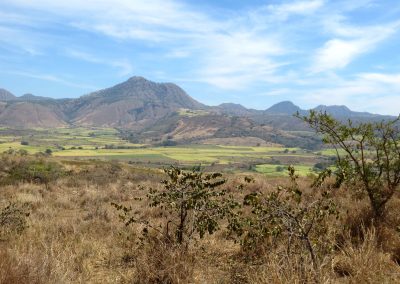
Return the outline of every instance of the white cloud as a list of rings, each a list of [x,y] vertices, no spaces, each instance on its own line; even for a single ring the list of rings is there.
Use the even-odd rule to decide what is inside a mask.
[[[42,51],[41,50],[44,44],[40,35],[37,35],[37,38],[33,38],[31,33],[19,29],[6,27],[0,25],[0,43],[2,44],[2,48],[5,48],[14,53],[16,52],[20,53],[24,53],[32,56],[41,55]]]
[[[296,1],[288,3],[277,5],[271,5],[267,6],[267,11],[272,14],[271,16],[275,19],[283,20],[287,20],[288,17],[292,15],[309,15],[314,13],[323,6],[325,1],[321,0],[312,0],[310,1]]]
[[[259,29],[259,23],[251,19],[245,22],[239,15],[226,20],[211,18],[204,12],[196,11],[181,2],[172,0],[151,0],[147,1],[131,0],[116,0],[112,2],[104,0],[88,0],[83,2],[79,0],[61,1],[39,0],[35,1],[21,0],[3,0],[11,5],[43,11],[56,16],[55,21],[61,20],[75,28],[92,32],[103,34],[121,41],[137,40],[154,45],[162,45],[165,50],[165,57],[174,58],[193,58],[196,67],[188,76],[224,89],[242,89],[255,82],[277,82],[279,68],[288,64],[288,60],[277,58],[287,53],[284,41],[279,33],[272,30]],[[323,6],[324,1],[319,0],[311,1],[296,1],[288,4],[269,6],[258,16],[272,20],[275,17],[288,17],[292,15],[310,15]],[[79,53],[74,56],[90,62],[107,64],[102,60],[90,58]],[[132,70],[125,61],[115,63],[126,69],[125,74]],[[244,14],[252,14],[252,10]]]
[[[380,43],[394,35],[400,26],[400,22],[396,22],[365,26],[348,23],[347,13],[372,4],[372,0],[340,0],[281,1],[281,5],[266,5],[257,9],[226,14],[222,17],[212,17],[207,11],[196,9],[195,3],[191,6],[183,4],[181,0],[85,0],[56,1],[52,0],[0,0],[4,4],[21,9],[21,13],[29,10],[46,17],[48,22],[53,22],[55,26],[60,25],[107,37],[118,44],[135,42],[142,48],[150,47],[155,53],[152,60],[167,60],[175,58],[185,59],[181,73],[171,75],[167,67],[160,76],[165,74],[166,80],[188,82],[204,82],[225,90],[242,90],[260,83],[269,83],[271,91],[266,90],[263,94],[288,96],[292,93],[293,98],[301,97],[310,103],[345,104],[361,111],[367,97],[385,112],[384,102],[378,103],[377,94],[394,98],[399,95],[396,74],[363,73],[356,76],[347,75],[352,79],[342,79],[334,73],[344,68],[359,57],[376,49]],[[128,59],[120,59],[104,58],[93,51],[89,53],[81,52],[88,49],[78,45],[66,52],[68,56],[96,64],[101,64],[120,69],[122,74],[130,74],[133,69]],[[34,48],[32,52],[40,52],[41,43],[36,44],[27,32],[22,32],[15,37],[18,45]],[[9,19],[14,23],[27,20],[14,13]],[[386,107],[394,112],[395,99],[390,99],[391,104]],[[53,80],[58,78],[40,75],[42,79]],[[324,42],[318,47],[314,46],[321,41],[321,35]],[[46,42],[41,37],[38,41]]]
[[[366,53],[370,52],[375,49],[377,45],[391,36],[396,33],[400,25],[399,21],[387,25],[368,27],[359,27],[349,26],[341,24],[337,21],[335,24],[329,27],[334,34],[345,37],[345,39],[341,38],[335,38],[327,41],[324,46],[317,50],[312,68],[312,72],[317,72],[326,71],[344,68],[359,56]]]
[[[132,75],[133,70],[133,66],[132,65],[128,60],[124,59],[106,59],[84,52],[71,49],[67,49],[66,52],[67,56],[68,56],[88,62],[98,64],[108,65],[109,66],[120,69],[120,73],[119,71],[120,76]]]
[[[359,75],[359,79],[360,78],[367,81],[381,83],[398,87],[400,91],[400,74],[391,74],[373,73],[363,73]]]
[[[55,75],[48,74],[38,73],[23,71],[4,71],[3,73],[11,74],[40,80],[52,82],[59,83],[63,85],[81,89],[91,90],[95,90],[99,88],[96,87],[91,85],[84,84],[81,84],[64,79],[59,77]]]

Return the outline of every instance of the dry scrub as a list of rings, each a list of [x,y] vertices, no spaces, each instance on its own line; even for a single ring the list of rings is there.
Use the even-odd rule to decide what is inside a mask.
[[[158,208],[149,208],[144,199],[137,202],[136,198],[145,196],[147,192],[139,189],[138,185],[148,188],[160,188],[160,182],[164,177],[162,171],[151,169],[135,168],[128,165],[102,162],[52,161],[62,165],[62,174],[44,184],[39,180],[16,180],[1,187],[0,210],[4,210],[10,203],[30,212],[25,218],[27,226],[7,231],[0,243],[0,283],[314,283],[389,283],[400,282],[400,236],[398,231],[400,222],[397,212],[400,200],[397,195],[389,202],[386,221],[375,226],[372,221],[366,197],[352,195],[346,188],[337,189],[333,194],[340,211],[339,219],[331,219],[326,234],[334,245],[331,250],[320,256],[319,265],[315,271],[306,255],[294,254],[289,258],[278,253],[281,248],[268,247],[248,255],[231,237],[225,228],[227,224],[221,224],[221,229],[212,235],[207,235],[184,247],[151,233],[144,241],[140,226],[123,226],[111,202],[128,205],[154,223],[162,223],[164,219],[163,212]],[[267,179],[261,176],[254,176],[255,180],[241,191],[236,188],[243,180],[243,176],[231,175],[224,187],[240,200],[247,193],[259,191],[269,191],[287,183],[287,179]],[[299,182],[302,189],[309,193],[309,180],[303,179]],[[13,159],[29,159],[17,157]]]

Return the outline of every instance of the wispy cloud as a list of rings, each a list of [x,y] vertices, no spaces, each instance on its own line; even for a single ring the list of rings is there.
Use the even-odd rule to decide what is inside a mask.
[[[99,88],[93,85],[81,84],[67,80],[51,74],[47,74],[37,73],[22,71],[4,71],[3,73],[11,74],[19,76],[37,79],[44,81],[59,83],[63,85],[81,89],[88,90],[95,90]]]
[[[33,2],[25,0],[14,0],[12,4],[46,11],[63,17],[73,27],[105,35],[122,41],[137,40],[152,43],[158,43],[171,49],[166,51],[166,57],[186,57],[190,54],[195,57],[198,64],[197,71],[193,72],[190,76],[221,88],[242,88],[253,82],[274,80],[276,70],[284,63],[275,57],[284,54],[283,45],[275,34],[259,33],[255,22],[243,22],[241,17],[233,18],[226,20],[218,20],[177,1],[167,0],[134,1],[118,0],[113,2],[98,0],[89,0],[84,2],[73,0],[67,2],[61,1],[40,0]],[[310,14],[324,2],[316,0],[311,2],[299,1],[284,5],[269,6],[268,10],[271,15],[288,16],[292,14]],[[76,52],[68,55],[90,62],[124,68],[126,73],[132,70],[125,61],[117,61],[111,64],[110,60],[104,60]]]
[[[0,39],[1,47],[6,49],[13,53],[22,53],[34,56],[42,54],[42,48],[43,44],[37,38],[33,38],[31,34],[27,31],[15,28],[11,28],[0,24]]]
[[[276,4],[255,5],[250,8],[233,10],[227,6],[217,14],[197,2],[181,0],[85,0],[56,1],[52,0],[2,0],[2,5],[8,7],[7,11],[0,10],[0,42],[8,49],[32,55],[45,55],[54,54],[69,63],[70,58],[78,59],[73,64],[82,61],[92,64],[85,64],[95,69],[103,65],[99,76],[107,77],[107,69],[119,72],[118,77],[129,75],[133,72],[164,78],[164,80],[184,82],[185,86],[198,85],[206,86],[228,97],[234,92],[243,95],[245,101],[248,93],[263,94],[267,97],[283,97],[310,103],[339,103],[359,107],[363,97],[370,98],[369,102],[376,102],[378,94],[390,98],[400,96],[397,83],[398,65],[391,67],[393,74],[376,73],[373,66],[388,64],[384,62],[375,62],[369,56],[380,49],[388,40],[397,37],[400,26],[400,15],[391,8],[391,15],[387,12],[389,5],[377,0],[310,0],[272,1]],[[23,75],[67,85],[72,82],[63,80],[63,76],[50,76],[38,71]],[[371,61],[370,67],[356,67],[359,62],[366,58]],[[383,17],[370,17],[379,10]],[[213,6],[213,1],[208,1],[209,6]],[[357,13],[362,15],[355,20]],[[394,100],[390,99],[392,109]]]
[[[385,40],[397,32],[400,25],[400,20],[386,25],[367,27],[358,27],[342,24],[335,19],[332,19],[329,29],[334,35],[341,36],[341,38],[334,38],[327,41],[321,49],[317,50],[314,60],[314,63],[311,70],[315,72],[327,71],[344,68],[359,56],[366,53],[373,51],[379,43]]]
[[[266,6],[266,9],[270,14],[274,20],[287,20],[289,16],[296,15],[310,15],[314,13],[323,6],[325,1],[321,0],[313,0],[309,1],[294,1],[278,5],[270,5]]]
[[[100,64],[110,66],[116,68],[117,68],[121,71],[119,73],[121,76],[132,75],[133,69],[133,67],[129,60],[125,59],[107,59],[101,58],[95,55],[80,51],[71,49],[67,49],[66,51],[66,55],[71,57],[74,58],[78,59],[91,63]]]

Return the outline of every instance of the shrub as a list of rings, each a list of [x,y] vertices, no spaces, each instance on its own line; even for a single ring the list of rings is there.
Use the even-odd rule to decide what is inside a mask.
[[[220,188],[225,182],[220,173],[204,174],[195,170],[186,172],[174,167],[164,170],[169,179],[162,181],[163,188],[160,190],[150,188],[147,198],[151,207],[155,207],[162,211],[167,219],[163,231],[157,228],[147,220],[135,215],[131,215],[133,209],[113,203],[117,210],[123,212],[120,216],[125,224],[127,226],[133,223],[138,223],[144,225],[144,232],[147,233],[151,229],[155,230],[169,239],[175,241],[179,244],[190,241],[196,234],[202,239],[206,233],[212,234],[219,229],[219,221],[226,217],[237,204],[233,199],[226,191]],[[174,233],[172,236],[169,231],[172,226]]]
[[[161,142],[160,146],[167,147],[175,146],[179,144],[176,141],[172,140],[167,139],[169,140],[165,140]]]
[[[49,183],[57,179],[65,174],[63,167],[59,164],[55,162],[48,161],[42,158],[37,159],[33,159],[29,156],[25,157],[14,157],[9,155],[2,157],[0,165],[0,171],[3,176],[1,180],[2,184],[13,184],[21,181],[30,182],[40,183],[45,185],[48,190],[49,187]]]
[[[11,203],[0,210],[0,237],[2,238],[6,237],[12,233],[21,233],[27,226],[27,221],[26,219],[29,215],[25,207],[16,203]]]
[[[330,245],[327,238],[324,238],[328,229],[327,222],[327,217],[337,213],[336,206],[332,200],[330,194],[329,189],[316,191],[322,187],[324,181],[330,174],[330,172],[324,172],[320,174],[313,184],[314,192],[309,196],[305,196],[304,190],[301,190],[297,182],[298,176],[296,175],[294,167],[290,166],[288,168],[291,184],[286,187],[278,186],[275,191],[267,194],[262,192],[255,192],[245,195],[243,203],[244,207],[250,208],[241,212],[234,218],[230,219],[229,227],[232,233],[238,237],[244,251],[252,253],[258,253],[265,248],[273,248],[286,247],[286,256],[290,259],[293,255],[307,251],[312,264],[316,269],[319,262],[317,252],[323,254]]]
[[[392,197],[400,183],[400,131],[398,125],[400,117],[392,121],[384,121],[377,123],[362,123],[354,124],[350,119],[347,123],[343,123],[335,119],[326,113],[318,113],[312,110],[309,115],[302,117],[298,116],[317,132],[323,135],[323,142],[331,145],[335,148],[337,156],[336,165],[338,169],[336,173],[337,177],[337,186],[344,182],[350,184],[354,188],[360,188],[368,197],[375,216],[379,220],[384,215],[386,204]]]

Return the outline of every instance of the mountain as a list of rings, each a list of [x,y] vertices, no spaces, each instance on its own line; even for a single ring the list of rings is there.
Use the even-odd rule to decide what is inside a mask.
[[[33,95],[33,94],[28,93],[16,98],[17,100],[28,101],[33,101],[50,100],[55,100],[52,98],[46,97]]]
[[[324,105],[320,105],[316,107],[312,110],[319,112],[326,112],[336,117],[375,117],[380,116],[366,112],[359,112],[351,111],[347,106],[341,105],[336,105],[328,106]]]
[[[137,142],[154,144],[169,145],[169,142],[184,144],[207,144],[212,143],[226,145],[239,145],[258,146],[285,145],[288,147],[296,147],[311,148],[320,143],[320,139],[314,135],[312,136],[301,133],[294,135],[287,132],[276,129],[270,125],[257,123],[253,119],[246,117],[223,115],[210,111],[211,112],[202,111],[196,112],[194,111],[189,115],[176,112],[156,121],[152,124],[139,131],[126,130],[125,135],[128,140],[137,143]]]
[[[223,103],[213,108],[213,110],[214,110],[220,113],[229,115],[238,116],[251,116],[260,113],[262,113],[262,111],[252,109],[248,109],[241,105],[242,104],[228,103]]]
[[[67,126],[68,124],[65,120],[64,114],[61,110],[58,105],[54,104],[46,104],[34,103],[23,101],[14,101],[10,102],[0,102],[0,124],[11,127],[22,128],[47,128]]]
[[[289,101],[283,101],[272,106],[266,110],[265,111],[266,114],[279,114],[292,115],[297,113],[298,112],[304,112],[304,110],[301,110],[301,108]]]
[[[16,99],[16,96],[15,96],[10,92],[4,89],[1,89],[0,87],[0,101],[7,101]]]
[[[169,83],[155,83],[147,80],[141,77],[134,77],[121,84],[83,96],[76,100],[70,101],[66,109],[72,115],[71,120],[73,124],[89,126],[128,127],[132,127],[137,128],[146,125],[150,122],[167,115],[182,108],[189,109],[204,109],[204,105],[194,100],[175,84]]]
[[[289,101],[284,101],[276,104],[265,110],[248,109],[240,104],[226,103],[216,106],[207,106],[193,99],[183,90],[178,86],[172,83],[156,83],[141,77],[132,77],[126,81],[111,87],[88,94],[75,99],[54,99],[27,94],[20,97],[16,97],[4,89],[0,89],[0,125],[15,128],[30,128],[39,127],[46,128],[66,126],[115,127],[121,130],[129,139],[146,143],[161,143],[172,140],[179,143],[208,143],[212,141],[220,143],[245,143],[252,145],[282,144],[288,146],[312,147],[317,144],[319,140],[301,120],[292,115],[296,113],[305,114],[309,111],[303,109]],[[329,113],[339,119],[344,120],[350,118],[356,121],[370,121],[393,118],[388,116],[381,116],[363,112],[353,112],[345,106],[326,106],[320,105],[313,110]]]

